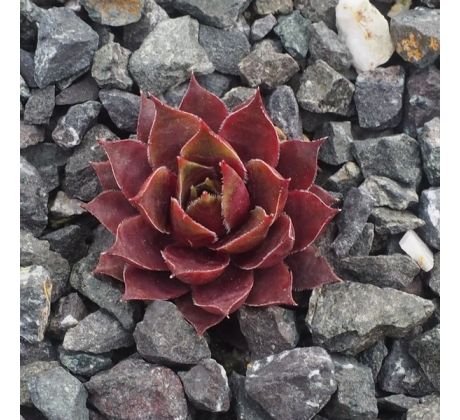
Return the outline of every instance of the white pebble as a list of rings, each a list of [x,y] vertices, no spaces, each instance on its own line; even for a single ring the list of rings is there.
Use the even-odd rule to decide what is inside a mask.
[[[401,239],[399,243],[400,247],[418,264],[423,271],[428,272],[433,268],[434,264],[434,257],[432,251],[428,247],[417,234],[417,233],[412,230],[408,230],[405,234]]]

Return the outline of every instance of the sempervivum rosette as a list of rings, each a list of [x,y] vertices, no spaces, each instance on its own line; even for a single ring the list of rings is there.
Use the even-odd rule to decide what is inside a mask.
[[[279,141],[275,128],[266,113],[259,92],[231,113],[219,98],[202,88],[193,77],[179,109],[171,108],[153,97],[142,96],[136,140],[100,141],[108,157],[108,161],[93,164],[104,191],[84,207],[117,237],[112,247],[101,254],[96,271],[121,280],[125,285],[124,299],[159,300],[173,299],[185,318],[201,333],[244,305],[261,306],[276,304],[295,305],[291,290],[305,290],[339,280],[326,262],[311,245],[338,210],[331,207],[334,200],[327,192],[313,184],[317,169],[317,157],[322,141]]]

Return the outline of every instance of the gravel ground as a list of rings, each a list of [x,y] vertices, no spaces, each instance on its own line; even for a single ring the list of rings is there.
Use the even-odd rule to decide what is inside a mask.
[[[376,20],[363,37],[357,33],[357,23],[334,11],[339,0],[118,0],[21,0],[20,100],[21,104],[21,271],[20,280],[21,302],[21,414],[23,419],[223,419],[256,420],[439,419],[440,250],[439,233],[440,182],[439,75],[439,0],[414,0],[407,11],[407,1],[370,1],[378,9],[355,9],[358,17],[371,11]],[[270,117],[289,139],[328,137],[319,155],[320,170],[316,182],[340,198],[342,211],[316,243],[344,282],[297,294],[298,307],[243,308],[200,338],[171,302],[124,302],[119,282],[92,273],[101,251],[110,245],[111,235],[79,206],[101,192],[90,162],[104,159],[97,139],[127,138],[135,132],[141,90],[148,90],[174,107],[180,103],[192,70],[202,85],[222,98],[231,110],[260,88]],[[402,250],[399,241],[407,231],[415,231],[434,256],[433,269]]]

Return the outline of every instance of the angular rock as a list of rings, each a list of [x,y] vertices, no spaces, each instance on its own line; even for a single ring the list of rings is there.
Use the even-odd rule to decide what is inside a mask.
[[[20,50],[20,75],[23,77],[29,88],[36,88],[37,84],[34,78],[35,66],[34,60],[34,56],[31,52],[21,49]]]
[[[71,85],[65,89],[60,92],[55,98],[56,105],[72,105],[82,103],[89,101],[94,101],[98,99],[98,94],[99,90],[97,84],[93,78],[88,76],[81,80]]]
[[[63,342],[63,346],[64,350],[92,353],[98,354],[125,347],[130,347],[133,343],[133,339],[132,334],[125,330],[116,318],[101,310],[99,310],[89,315],[79,322],[77,326],[69,329],[66,333]]]
[[[413,230],[425,225],[424,221],[408,211],[402,211],[394,210],[384,207],[378,207],[373,210],[369,220],[374,224],[376,233],[383,235],[394,235],[400,233],[406,232],[409,230]]]
[[[54,84],[43,89],[37,89],[33,91],[25,106],[24,113],[24,122],[28,124],[34,124],[41,125],[48,124],[55,106],[55,89]]]
[[[406,416],[406,420],[422,420],[426,419],[435,420],[440,420],[440,398],[436,395],[431,395],[426,397],[422,398],[419,405],[415,405],[408,409]]]
[[[29,391],[33,403],[49,420],[62,420],[66,419],[85,420],[89,419],[88,409],[86,407],[87,393],[82,383],[76,378],[69,373],[62,367],[56,367],[40,373],[34,378],[29,381]]]
[[[391,395],[384,397],[378,398],[378,407],[386,410],[405,413],[409,409],[419,404],[419,398],[410,397],[402,394],[395,395]]]
[[[72,293],[59,300],[56,312],[51,316],[49,327],[50,332],[61,338],[63,338],[64,333],[70,328],[75,327],[78,323],[80,321],[88,315],[88,311],[82,300],[77,293]]]
[[[293,311],[276,306],[264,308],[256,308],[245,306],[238,311],[238,318],[241,331],[245,337],[250,351],[252,360],[256,360],[286,350],[294,349],[299,339],[299,335],[295,323],[295,315]]]
[[[80,215],[86,212],[81,206],[82,202],[79,200],[68,197],[63,191],[58,191],[54,199],[51,203],[49,208],[49,212],[52,218],[61,219],[65,219]]]
[[[28,387],[28,382],[40,373],[53,368],[59,367],[59,362],[55,361],[39,361],[20,366],[20,402],[21,406],[33,406]]]
[[[224,368],[213,359],[205,359],[195,366],[191,368],[188,372],[180,372],[178,373],[183,385],[185,393],[192,404],[198,409],[216,413],[229,411],[230,405],[230,390],[226,373]]]
[[[281,420],[297,419],[302,420],[310,419],[322,409],[336,390],[337,386],[334,376],[334,366],[332,360],[325,350],[319,347],[309,347],[290,350],[256,361],[248,365],[245,386],[246,391],[250,398],[259,403],[264,410],[274,418]]]
[[[356,80],[355,87],[356,89],[354,98],[360,127],[378,130],[395,127],[399,124],[402,118],[402,114],[405,74],[404,69],[400,66],[393,66],[385,68],[378,68],[372,71],[364,72],[359,74]]]
[[[296,59],[304,59],[307,55],[309,49],[310,31],[310,26],[309,21],[302,16],[299,11],[295,11],[287,15],[278,17],[278,23],[274,29],[274,32],[278,35],[285,50]]]
[[[203,75],[197,77],[198,82],[206,89],[213,93],[219,97],[222,97],[230,88],[233,84],[235,79],[232,76],[221,74],[217,72],[212,73]]]
[[[353,139],[351,131],[351,124],[349,121],[339,122],[330,121],[323,124],[320,130],[315,132],[315,138],[327,137],[326,142],[321,147],[319,153],[319,159],[324,162],[333,165],[339,165],[352,159],[351,146]]]
[[[373,175],[384,176],[409,186],[417,186],[421,179],[421,160],[418,142],[404,133],[399,135],[387,136],[359,141],[355,141],[352,146],[353,153],[361,169],[365,178]]]
[[[251,27],[251,41],[256,42],[261,40],[276,26],[277,22],[276,18],[271,14],[255,20],[254,21]]]
[[[383,362],[385,358],[388,354],[388,350],[385,345],[383,340],[379,340],[373,345],[362,352],[357,356],[357,360],[362,364],[370,368],[372,373],[373,380],[376,382],[379,373]]]
[[[344,282],[325,286],[320,289],[315,289],[310,299],[309,311],[306,320],[315,344],[323,346],[333,352],[339,352],[350,355],[354,355],[364,350],[385,336],[394,337],[400,337],[406,335],[410,330],[426,321],[434,311],[434,304],[428,300],[390,288],[380,288],[373,285],[351,282]]]
[[[225,104],[229,110],[232,110],[239,105],[244,102],[251,97],[256,93],[256,89],[240,86],[233,88],[226,93],[222,99]]]
[[[25,365],[39,361],[54,361],[58,359],[56,349],[49,340],[45,338],[43,341],[36,343],[30,343],[23,339],[20,339],[20,364],[21,366]]]
[[[47,10],[40,22],[38,30],[38,38],[37,47],[35,55],[35,79],[39,87],[42,88],[52,83],[72,76],[89,67],[90,63],[98,44],[98,35],[89,25],[84,22],[70,10],[66,8],[53,8]],[[71,61],[68,57],[72,57]]]
[[[440,119],[437,117],[424,124],[419,133],[418,138],[422,155],[423,165],[424,172],[431,186],[439,186],[440,182]]]
[[[439,252],[434,255],[434,266],[432,270],[430,272],[427,280],[430,288],[434,292],[439,295],[440,293],[440,254]]]
[[[374,225],[371,223],[366,223],[364,226],[362,231],[358,238],[350,249],[348,253],[349,256],[368,256],[372,248],[375,233],[374,232]]]
[[[23,149],[36,144],[43,142],[45,138],[45,132],[44,128],[36,125],[27,124],[21,120],[20,123],[20,148]]]
[[[26,46],[31,49],[35,47],[37,28],[37,23],[42,17],[43,10],[30,0],[23,0],[20,2],[21,32],[20,30],[21,47]]]
[[[104,107],[107,111],[111,119],[118,128],[132,133],[136,132],[140,105],[140,97],[134,94],[116,89],[109,90],[101,90],[99,93],[99,97]]]
[[[206,358],[210,358],[211,354],[207,342],[203,336],[198,336],[196,332],[190,324],[184,319],[179,311],[172,302],[162,301],[154,301],[148,307],[145,313],[143,321],[138,323],[134,332],[134,337],[138,351],[143,358],[153,363],[162,363],[170,365],[193,365]]]
[[[140,359],[131,358],[122,361],[109,370],[95,375],[85,385],[89,393],[89,401],[107,418],[140,419],[165,419],[186,420],[188,412],[187,403],[180,380],[172,370],[164,367],[152,365]]]
[[[260,15],[275,14],[287,14],[293,10],[293,0],[255,0],[254,6],[256,13]]]
[[[64,148],[72,148],[80,144],[87,131],[94,122],[99,114],[102,105],[96,101],[89,101],[84,103],[71,106],[65,115],[59,120],[57,125],[52,134],[53,140],[60,146]]]
[[[430,188],[421,192],[418,210],[419,217],[425,221],[425,225],[417,230],[417,231],[425,242],[430,246],[438,250],[440,249],[440,188]]]
[[[338,171],[327,179],[324,185],[326,189],[344,194],[352,188],[357,187],[362,183],[363,177],[360,169],[358,165],[353,161],[349,161],[344,164]]]
[[[57,82],[56,83],[57,88],[62,91],[66,89],[72,85],[75,81],[79,79],[83,76],[90,71],[90,65],[88,65],[88,66],[69,77],[63,79]]]
[[[82,4],[87,11],[90,18],[94,21],[104,25],[115,26],[123,26],[137,21],[141,18],[141,14],[143,5],[143,0],[124,0],[113,2],[94,0],[80,0]]]
[[[291,87],[286,85],[277,86],[269,96],[267,102],[267,111],[273,123],[283,131],[289,139],[301,139],[303,135],[298,105],[293,91]]]
[[[390,28],[391,36],[396,48],[396,52],[406,61],[418,67],[425,67],[432,63],[439,58],[440,50],[440,12],[438,9],[432,10],[423,8],[414,9],[403,11],[392,18]]]
[[[330,29],[335,30],[336,24],[335,26],[336,16],[335,9],[339,1],[340,0],[295,0],[295,8],[301,11],[302,15],[304,16],[313,22],[319,22],[324,21]]]
[[[86,226],[77,224],[71,224],[43,235],[42,239],[47,240],[50,244],[50,248],[60,254],[71,263],[74,263],[85,256],[88,250],[88,246],[86,242],[91,232]]]
[[[143,42],[140,48],[131,55],[129,63],[130,72],[142,91],[148,91],[155,95],[162,93],[170,87],[186,81],[189,77],[192,71],[201,74],[213,73],[214,68],[205,51],[198,42],[199,23],[187,16],[177,18],[161,21]]]
[[[22,76],[20,76],[20,95],[21,103],[24,102],[26,102],[30,97],[31,93],[29,88],[27,84]]]
[[[96,355],[84,353],[79,353],[67,352],[61,349],[59,352],[60,363],[73,374],[88,377],[92,376],[99,372],[110,368],[113,364],[109,355]]]
[[[301,84],[296,96],[300,106],[304,109],[311,112],[324,113],[329,112],[341,115],[347,115],[355,89],[353,84],[330,66],[322,60],[317,60],[315,63],[307,67],[302,76]]]

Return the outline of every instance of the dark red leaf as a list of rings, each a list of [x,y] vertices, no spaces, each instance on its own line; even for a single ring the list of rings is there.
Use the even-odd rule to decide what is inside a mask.
[[[192,248],[176,245],[171,245],[162,250],[162,255],[168,267],[173,275],[184,282],[189,284],[198,285],[208,283],[220,276],[228,265],[230,261],[229,254],[221,253],[204,248]]]
[[[252,100],[245,105],[229,115],[222,124],[219,134],[230,143],[244,162],[254,158],[262,159],[271,166],[276,167],[279,157],[279,150],[280,146],[277,134],[274,126],[266,113],[259,90],[252,99]]]
[[[112,277],[123,282],[124,281],[123,274],[125,265],[125,261],[119,257],[111,255],[104,252],[100,254],[99,261],[95,269],[94,268],[94,273],[99,274],[107,275]]]
[[[323,202],[329,206],[331,206],[337,204],[339,200],[333,195],[328,192],[321,187],[315,184],[314,184],[310,187],[309,192],[313,193],[319,197]]]
[[[141,93],[140,109],[138,121],[137,132],[137,139],[142,142],[147,143],[149,139],[150,132],[155,116],[155,105],[154,101],[147,96],[145,94]]]
[[[225,234],[225,229],[223,224],[221,204],[221,196],[219,196],[203,191],[201,195],[187,205],[186,213],[196,221],[215,233],[219,236]]]
[[[188,201],[191,187],[205,181],[206,178],[216,178],[216,172],[213,167],[204,165],[190,161],[182,157],[178,157],[178,172],[177,193],[177,197],[181,206],[185,206],[185,203]]]
[[[119,187],[114,177],[111,165],[109,161],[104,161],[100,162],[91,162],[91,164],[96,173],[97,176],[104,191],[105,190],[119,190]]]

